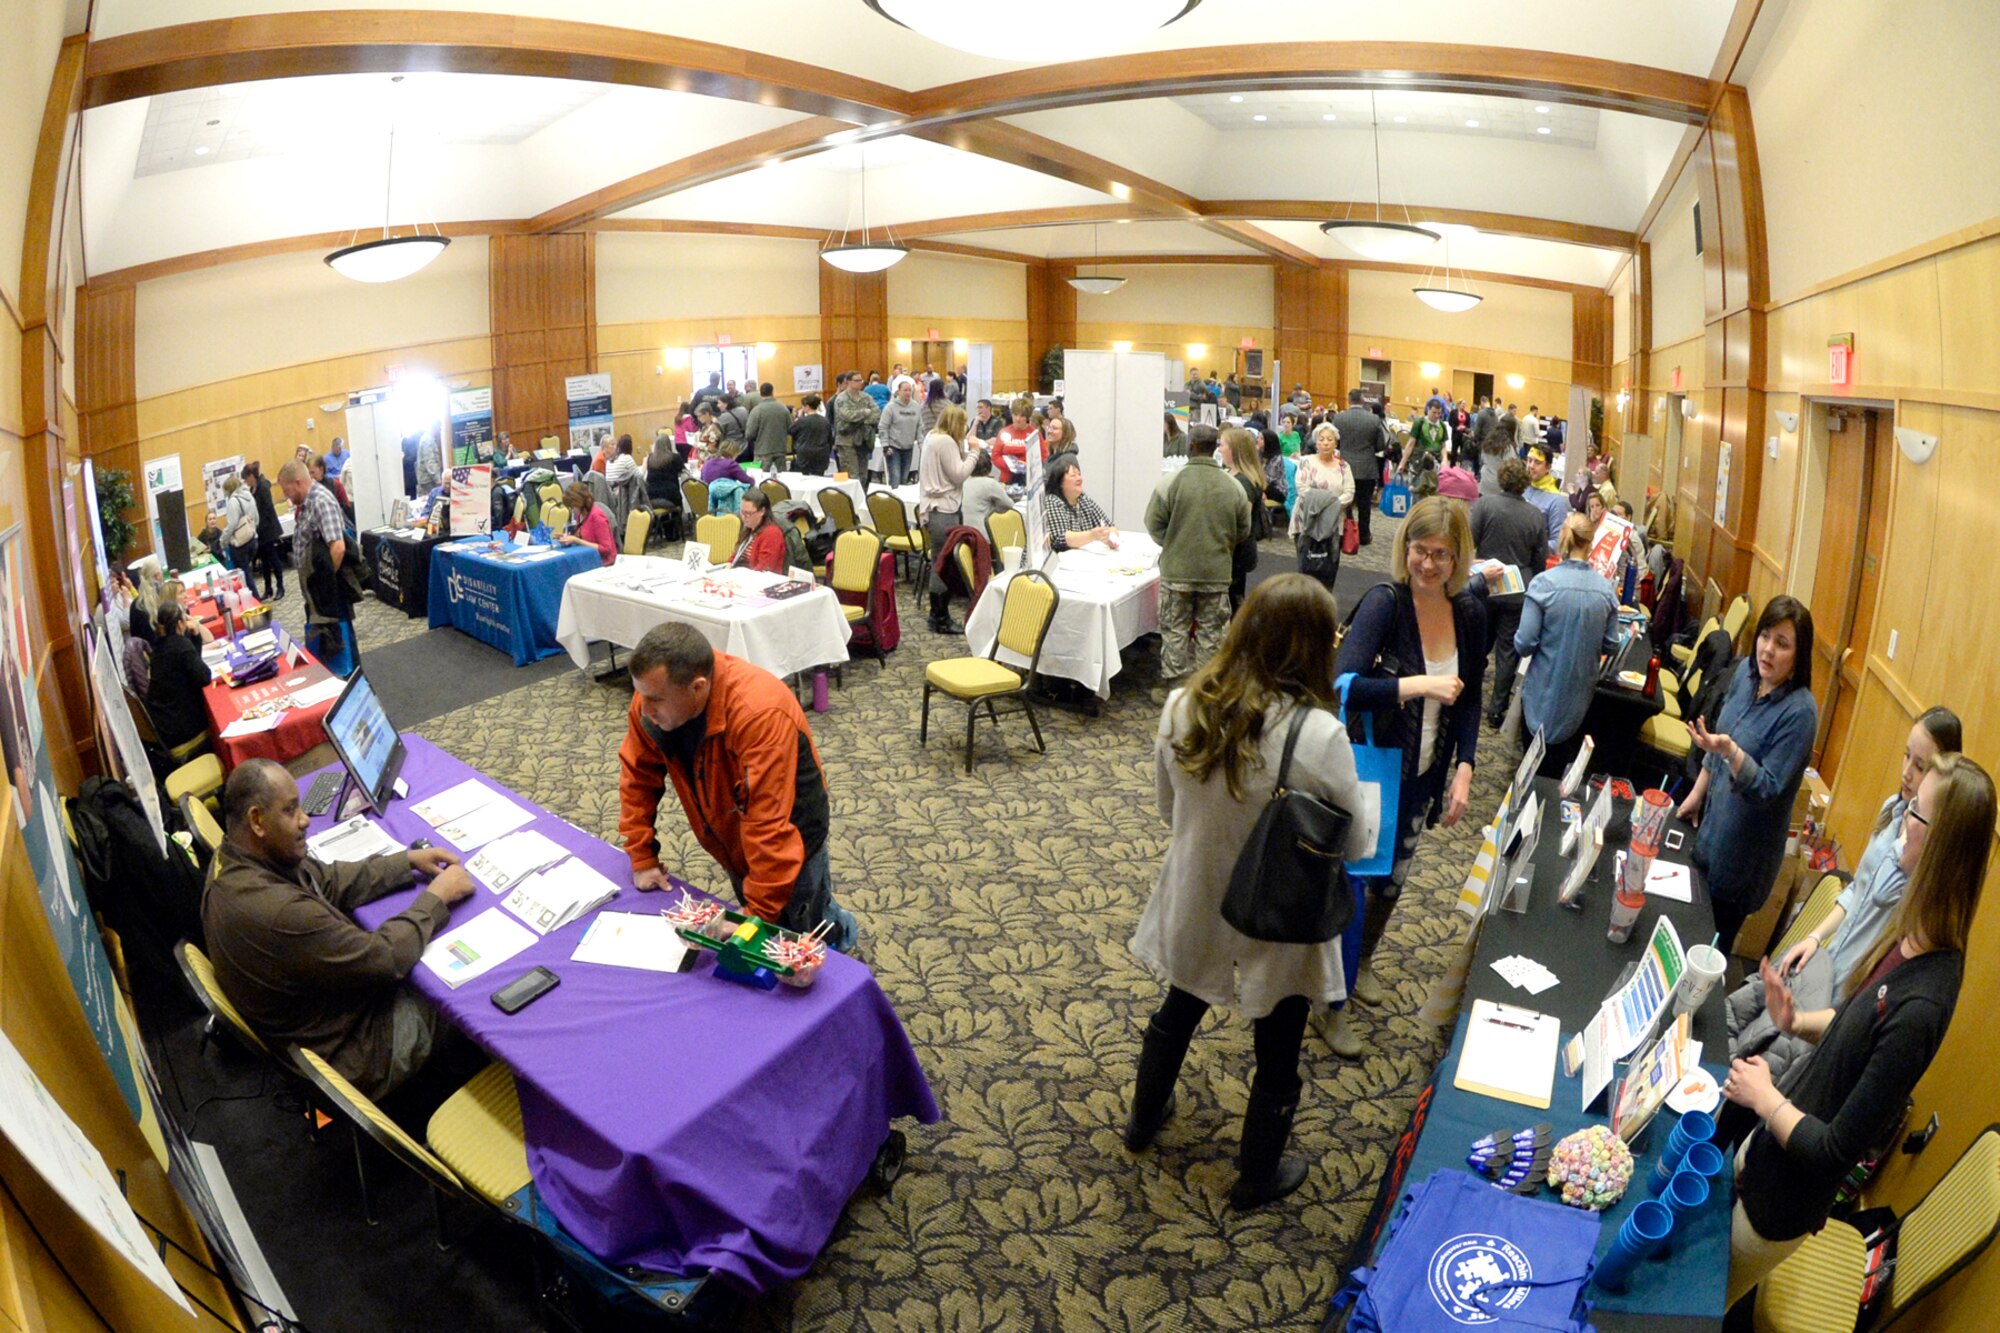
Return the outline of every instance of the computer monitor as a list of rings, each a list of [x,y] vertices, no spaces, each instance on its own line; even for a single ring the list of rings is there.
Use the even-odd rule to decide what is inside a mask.
[[[363,672],[357,668],[325,718],[325,730],[348,776],[370,809],[378,815],[385,812],[405,758],[405,747]]]

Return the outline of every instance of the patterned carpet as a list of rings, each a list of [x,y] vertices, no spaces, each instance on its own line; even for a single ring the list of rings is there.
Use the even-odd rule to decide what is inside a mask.
[[[904,595],[903,643],[886,668],[852,665],[829,713],[812,717],[834,804],[832,859],[837,894],[863,921],[866,957],[904,1021],[945,1116],[937,1127],[910,1126],[910,1169],[888,1194],[862,1191],[811,1273],[746,1314],[743,1328],[923,1333],[999,1330],[1302,1330],[1316,1328],[1340,1278],[1339,1263],[1370,1208],[1392,1144],[1442,1049],[1442,1036],[1416,1013],[1462,933],[1450,904],[1476,849],[1474,819],[1489,814],[1519,754],[1490,754],[1477,771],[1472,818],[1427,838],[1377,961],[1389,1002],[1357,1011],[1367,1056],[1345,1063],[1309,1032],[1294,1148],[1313,1164],[1306,1187],[1286,1201],[1244,1216],[1225,1207],[1251,1064],[1250,1024],[1219,1012],[1206,1023],[1184,1067],[1178,1113],[1151,1152],[1134,1157],[1119,1142],[1142,1029],[1162,990],[1126,949],[1168,841],[1152,792],[1154,642],[1135,644],[1101,717],[1043,711],[1049,754],[1036,755],[1023,719],[980,726],[976,772],[964,774],[955,704],[926,750],[917,740],[923,664],[963,646],[927,633]],[[532,689],[504,692],[421,727],[429,739],[587,830],[616,842],[617,762],[630,686],[567,674]],[[661,812],[666,861],[712,889],[728,888],[670,800]],[[422,627],[370,601],[358,617],[363,651]],[[1392,534],[1384,520],[1355,565],[1383,568]],[[1279,540],[1266,546],[1273,562],[1291,554]],[[297,596],[281,604],[281,619],[297,617]],[[510,668],[495,654],[498,689]]]

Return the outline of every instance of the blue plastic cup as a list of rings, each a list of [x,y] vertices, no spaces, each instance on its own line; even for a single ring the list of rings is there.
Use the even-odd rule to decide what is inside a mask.
[[[1690,1172],[1712,1181],[1720,1176],[1725,1162],[1725,1156],[1720,1148],[1710,1142],[1701,1142],[1690,1145],[1681,1162],[1680,1170]]]
[[[1619,1228],[1604,1256],[1597,1261],[1592,1280],[1597,1286],[1607,1291],[1620,1292],[1624,1290],[1631,1272],[1638,1262],[1653,1252],[1669,1237],[1676,1220],[1668,1206],[1655,1200],[1645,1200],[1638,1203]]]
[[[1663,1196],[1663,1200],[1674,1214],[1677,1223],[1707,1202],[1710,1190],[1707,1179],[1693,1171],[1684,1169],[1676,1173]]]
[[[1656,1196],[1662,1193],[1677,1170],[1688,1148],[1695,1143],[1708,1143],[1714,1136],[1717,1127],[1712,1117],[1706,1112],[1694,1111],[1682,1115],[1668,1139],[1649,1179],[1649,1192]]]

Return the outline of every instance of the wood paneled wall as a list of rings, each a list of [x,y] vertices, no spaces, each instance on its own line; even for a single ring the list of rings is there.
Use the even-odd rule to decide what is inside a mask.
[[[885,273],[852,274],[823,262],[819,265],[821,346],[828,392],[833,390],[836,376],[849,371],[869,372],[879,369],[886,377],[893,360],[887,345],[887,285]]]
[[[489,278],[495,429],[509,431],[518,442],[554,434],[567,437],[566,376],[596,372],[595,235],[579,234],[492,237],[489,243]]]
[[[78,290],[76,343],[78,405],[84,455],[93,459],[95,470],[117,469],[128,473],[135,496],[142,496],[136,398],[136,286],[86,286]],[[128,557],[150,551],[150,535],[143,520],[143,498],[123,515],[135,526],[134,543]]]
[[[1026,268],[1029,378],[1039,388],[1042,359],[1051,348],[1065,348],[1078,345],[1077,292],[1066,281],[1077,272],[1075,266],[1051,263]]]
[[[1348,269],[1343,266],[1310,268],[1289,264],[1278,264],[1275,271],[1274,304],[1276,356],[1287,381],[1303,382],[1316,400],[1342,400],[1349,386],[1345,345],[1349,322]]]
[[[1571,373],[1573,384],[1589,389],[1601,398],[1607,395],[1612,383],[1611,369],[1613,340],[1612,299],[1608,292],[1592,296],[1580,291],[1573,298]]]

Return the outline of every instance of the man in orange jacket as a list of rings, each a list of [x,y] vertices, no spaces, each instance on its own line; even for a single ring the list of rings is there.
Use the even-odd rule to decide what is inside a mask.
[[[858,924],[833,898],[827,844],[831,812],[823,774],[804,713],[790,691],[772,673],[715,649],[690,625],[670,622],[648,631],[630,655],[630,672],[635,691],[626,738],[620,748],[620,828],[633,869],[633,885],[642,890],[667,888],[654,821],[669,778],[699,842],[729,875],[747,911],[789,930],[809,931],[832,918],[829,945],[851,954],[859,936]]]

